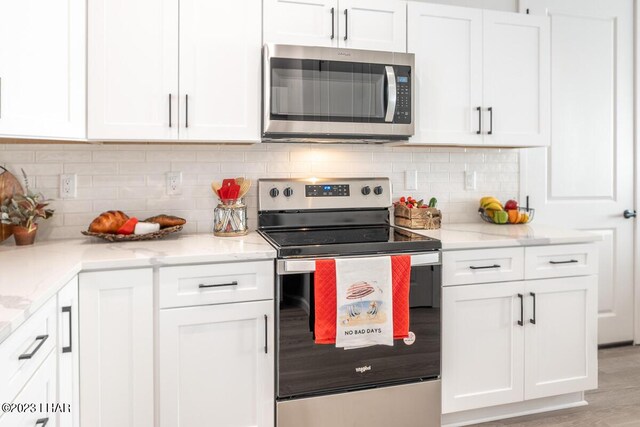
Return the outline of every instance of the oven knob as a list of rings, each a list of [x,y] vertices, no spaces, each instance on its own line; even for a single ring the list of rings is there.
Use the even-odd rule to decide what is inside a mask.
[[[283,190],[283,193],[285,197],[289,197],[292,196],[293,192],[293,190],[289,187],[288,187]]]
[[[270,196],[273,198],[277,197],[279,194],[279,190],[276,188],[272,188],[269,192]]]
[[[383,193],[383,189],[382,186],[376,186],[374,189],[374,193],[377,195],[381,195]]]
[[[363,195],[369,195],[371,191],[370,187],[369,186],[366,186],[362,187],[361,191]]]

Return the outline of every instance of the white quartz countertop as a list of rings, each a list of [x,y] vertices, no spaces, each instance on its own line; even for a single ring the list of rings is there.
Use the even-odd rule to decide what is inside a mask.
[[[275,259],[276,253],[272,246],[253,231],[244,237],[223,238],[205,234],[177,236],[155,241],[110,243],[89,238],[57,241],[37,242],[34,246],[18,247],[11,244],[0,246],[0,343],[6,339],[19,325],[54,295],[70,280],[81,271],[201,263],[229,262],[248,260]]]
[[[464,223],[460,224],[444,224],[440,230],[419,230],[411,229],[410,231],[441,240],[443,250],[454,250],[525,246],[531,246],[578,243],[587,243],[602,240],[600,235],[588,232],[538,224],[504,225],[497,225],[485,223]]]

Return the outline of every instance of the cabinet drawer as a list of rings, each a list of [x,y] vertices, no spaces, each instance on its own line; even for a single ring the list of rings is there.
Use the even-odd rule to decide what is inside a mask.
[[[54,347],[57,340],[56,333],[56,299],[54,296],[5,340],[0,346],[0,402],[11,402]]]
[[[580,244],[576,245],[558,245],[527,247],[525,250],[525,279],[533,279],[587,275],[597,274],[598,268],[598,252],[596,244]]]
[[[164,308],[212,304],[257,300],[272,299],[274,292],[274,268],[273,261],[258,261],[256,262],[244,262],[170,267],[160,268],[159,297],[159,307]]]
[[[467,284],[522,280],[524,276],[524,248],[500,248],[498,249],[487,249],[443,252],[443,285],[446,286]]]

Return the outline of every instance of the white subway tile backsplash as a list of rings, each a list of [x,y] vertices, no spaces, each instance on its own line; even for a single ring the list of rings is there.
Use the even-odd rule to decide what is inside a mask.
[[[477,221],[477,199],[488,193],[505,200],[516,195],[519,188],[519,151],[485,148],[473,149],[442,147],[412,147],[352,144],[335,145],[293,144],[274,143],[253,145],[145,144],[9,144],[0,144],[0,165],[5,165],[20,178],[20,167],[29,175],[31,186],[53,199],[59,196],[59,175],[64,172],[78,174],[78,195],[76,199],[54,200],[51,207],[57,210],[53,219],[44,223],[38,239],[77,238],[95,216],[106,210],[118,209],[142,219],[162,212],[187,218],[186,232],[210,233],[213,226],[213,211],[218,202],[213,196],[210,187],[211,181],[240,176],[255,180],[262,178],[293,178],[314,176],[386,176],[391,178],[393,198],[409,195],[427,200],[436,197],[443,212],[445,223]],[[170,171],[180,171],[184,174],[182,195],[166,196],[166,173]],[[249,227],[257,227],[257,193],[254,187],[244,201],[248,207]],[[418,190],[408,192],[404,187],[405,170],[418,170]],[[464,191],[464,170],[477,171],[477,190]]]

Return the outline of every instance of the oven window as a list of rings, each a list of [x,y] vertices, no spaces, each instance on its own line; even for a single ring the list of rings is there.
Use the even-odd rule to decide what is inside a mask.
[[[277,120],[355,122],[384,122],[386,99],[384,65],[372,64],[274,58],[271,62],[271,118]]]

